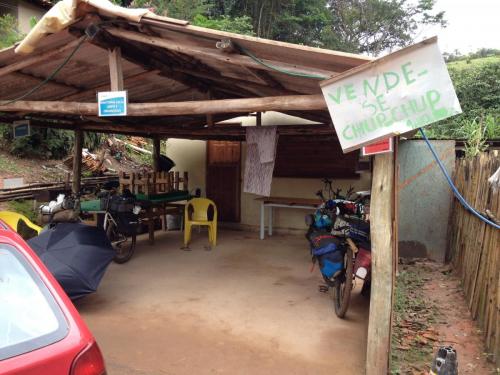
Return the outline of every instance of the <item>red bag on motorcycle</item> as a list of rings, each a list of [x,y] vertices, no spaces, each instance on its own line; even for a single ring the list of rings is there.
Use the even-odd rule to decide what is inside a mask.
[[[354,266],[354,272],[355,276],[363,280],[368,279],[371,272],[371,252],[363,248],[359,248],[356,258]]]
[[[340,241],[333,235],[328,232],[320,231],[314,231],[308,234],[308,238],[311,245],[311,252],[313,256],[318,256],[326,254],[330,252],[334,252],[340,249]]]

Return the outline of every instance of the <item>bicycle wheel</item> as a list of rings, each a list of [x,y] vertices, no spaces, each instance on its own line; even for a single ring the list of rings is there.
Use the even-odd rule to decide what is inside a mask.
[[[349,306],[353,282],[353,254],[352,249],[348,246],[346,246],[346,251],[344,257],[344,273],[336,278],[332,291],[333,289],[333,299],[335,311],[336,315],[340,318],[344,318]]]
[[[109,223],[106,233],[116,253],[114,259],[113,259],[115,263],[122,264],[128,262],[134,254],[136,242],[136,235],[133,235],[129,238],[117,232],[117,228],[113,223]]]

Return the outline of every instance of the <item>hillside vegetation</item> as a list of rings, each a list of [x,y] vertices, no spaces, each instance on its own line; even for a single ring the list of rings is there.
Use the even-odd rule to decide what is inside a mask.
[[[485,148],[484,143],[485,139],[500,139],[500,56],[490,56],[485,58],[465,59],[448,63],[448,69],[463,111],[460,115],[441,121],[426,128],[427,135],[434,138],[459,139],[468,140],[470,151],[469,155],[473,156]]]

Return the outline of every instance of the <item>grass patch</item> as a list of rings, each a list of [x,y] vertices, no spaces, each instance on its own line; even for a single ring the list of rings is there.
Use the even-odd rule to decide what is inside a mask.
[[[471,59],[466,59],[454,61],[447,64],[448,66],[456,69],[459,70],[465,69],[473,67],[477,67],[488,63],[492,63],[500,61],[500,56],[491,56],[487,57]]]
[[[4,172],[15,173],[17,174],[19,171],[18,167],[15,162],[14,162],[9,158],[4,155],[0,154],[0,171]]]
[[[9,210],[12,211],[19,213],[25,216],[31,221],[35,223],[37,222],[38,214],[37,210],[34,209],[34,201],[32,200],[17,200],[15,201],[9,201],[8,204]]]

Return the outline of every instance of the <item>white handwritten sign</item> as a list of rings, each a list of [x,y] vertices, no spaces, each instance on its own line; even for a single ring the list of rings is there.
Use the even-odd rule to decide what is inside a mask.
[[[434,37],[350,70],[321,83],[323,93],[344,153],[351,151],[378,140],[410,131],[438,121],[462,112],[444,61],[437,45],[437,38]]]

